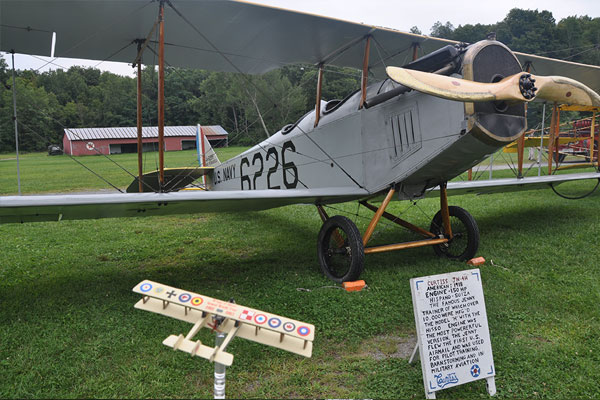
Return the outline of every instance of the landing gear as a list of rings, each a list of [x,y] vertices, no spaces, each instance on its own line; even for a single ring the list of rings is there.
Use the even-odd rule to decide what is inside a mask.
[[[450,259],[463,261],[467,261],[475,256],[479,245],[479,231],[475,219],[465,210],[456,206],[448,206],[449,216],[449,221],[451,229],[451,237],[445,233],[442,214],[442,209],[434,216],[429,230],[438,237],[447,238],[447,242],[432,246],[435,254],[439,256],[445,256]]]
[[[322,272],[329,278],[338,283],[355,280],[359,277],[363,270],[364,262],[364,249],[361,236],[359,231],[355,224],[348,218],[341,216],[333,216],[325,221],[318,235],[318,252],[319,260]]]
[[[427,246],[432,246],[436,254],[451,259],[465,261],[474,257],[479,245],[479,230],[473,217],[464,209],[454,206],[448,206],[447,200],[446,183],[441,183],[440,188],[440,210],[434,217],[429,231],[418,227],[385,211],[395,192],[394,188],[390,189],[381,205],[377,207],[365,201],[359,203],[376,213],[362,237],[355,224],[347,218],[342,216],[329,217],[321,205],[316,206],[324,223],[319,233],[318,240],[318,253],[321,269],[326,276],[332,280],[339,283],[358,279],[364,268],[364,255],[367,254]],[[421,235],[422,239],[410,242],[366,247],[381,217]]]

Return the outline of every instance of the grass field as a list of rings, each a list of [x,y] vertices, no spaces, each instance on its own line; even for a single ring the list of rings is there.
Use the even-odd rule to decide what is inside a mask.
[[[187,333],[191,325],[132,308],[139,297],[130,290],[145,278],[226,300],[233,297],[238,303],[314,324],[316,328],[313,357],[309,359],[235,338],[228,348],[236,357],[226,376],[228,398],[424,398],[420,365],[406,362],[416,337],[409,284],[410,278],[466,269],[467,265],[435,257],[429,247],[367,256],[364,277],[369,288],[357,293],[345,293],[321,275],[316,255],[316,237],[322,223],[313,207],[300,205],[260,212],[60,222],[0,226],[0,322],[0,398],[109,398],[212,397],[213,364],[172,351],[160,343],[170,334]],[[545,190],[487,196],[451,196],[450,203],[468,209],[478,222],[482,237],[479,252],[488,261],[481,269],[500,398],[547,398],[562,399],[600,397],[597,373],[600,362],[600,248],[599,193],[571,202]],[[23,192],[30,193],[106,188],[68,158],[31,154],[22,157]],[[438,199],[425,199],[415,205],[405,202],[392,203],[390,211],[426,228],[439,207]],[[439,392],[438,398],[487,398],[483,380]],[[352,203],[328,209],[329,215],[347,213],[364,231],[371,213]],[[413,239],[413,235],[383,223],[374,235],[374,244]],[[0,161],[0,193],[16,193],[13,161]],[[193,165],[194,152],[167,153],[168,166]],[[98,163],[98,168],[115,169],[102,157],[81,158],[83,162]],[[131,178],[116,171],[110,179],[125,187]],[[135,158],[122,157],[122,162],[135,174]],[[198,338],[212,344],[213,335],[205,329]],[[228,149],[231,155],[243,149]]]

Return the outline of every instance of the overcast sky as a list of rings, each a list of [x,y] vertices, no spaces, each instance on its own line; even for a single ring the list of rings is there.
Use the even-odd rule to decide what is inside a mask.
[[[448,21],[456,27],[466,24],[491,24],[502,20],[510,9],[517,7],[526,9],[549,10],[557,21],[568,16],[577,15],[587,15],[593,18],[600,17],[600,0],[529,0],[525,1],[509,0],[492,1],[484,0],[365,0],[253,0],[257,3],[327,16],[345,20],[409,31],[412,26],[416,26],[425,34],[429,34],[432,26],[437,20],[443,23]],[[98,68],[133,77],[133,70],[128,64],[105,62],[98,64],[98,62],[67,59],[57,59],[41,71],[62,67],[67,68],[73,65],[98,66]],[[16,69],[39,68],[52,58],[39,59],[31,56],[15,55]],[[11,66],[10,54],[4,54],[7,63]]]

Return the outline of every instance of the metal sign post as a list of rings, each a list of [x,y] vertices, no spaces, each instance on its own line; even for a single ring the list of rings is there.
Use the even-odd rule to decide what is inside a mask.
[[[214,399],[225,399],[226,370],[226,365],[216,362],[214,364]],[[225,339],[226,335],[222,332],[217,331],[216,335],[215,346],[220,347]]]

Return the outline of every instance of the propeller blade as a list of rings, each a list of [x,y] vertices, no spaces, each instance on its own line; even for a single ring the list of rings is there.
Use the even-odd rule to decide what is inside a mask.
[[[394,67],[387,67],[386,72],[391,79],[405,86],[423,93],[451,100],[466,102],[506,101],[511,102],[528,102],[537,97],[543,99],[564,104],[572,104],[592,106],[600,106],[600,96],[591,89],[580,82],[564,77],[555,76],[543,77],[521,72],[505,78],[498,82],[492,83],[482,83],[448,76]]]
[[[558,76],[535,76],[535,84],[538,89],[535,97],[563,104],[572,104],[586,106],[591,106],[600,107],[600,96],[590,88],[583,84],[575,80],[566,77]]]

